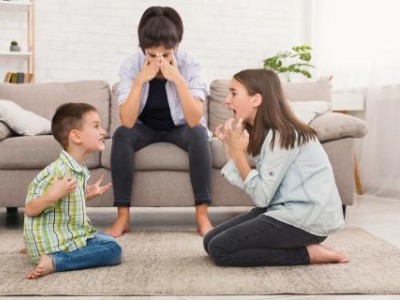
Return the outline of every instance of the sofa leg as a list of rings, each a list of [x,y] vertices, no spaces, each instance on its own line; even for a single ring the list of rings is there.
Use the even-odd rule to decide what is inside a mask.
[[[8,207],[6,208],[7,214],[17,214],[18,212],[18,207]]]
[[[346,205],[342,205],[343,215],[344,219],[345,218],[346,212]]]

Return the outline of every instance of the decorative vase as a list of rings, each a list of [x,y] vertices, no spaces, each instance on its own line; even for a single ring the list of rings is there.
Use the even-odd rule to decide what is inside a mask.
[[[15,45],[11,45],[10,47],[10,51],[13,52],[19,52],[20,51],[20,47]]]

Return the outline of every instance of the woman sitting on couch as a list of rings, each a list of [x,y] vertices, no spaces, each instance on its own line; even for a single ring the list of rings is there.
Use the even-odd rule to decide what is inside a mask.
[[[210,185],[211,179],[211,155],[207,131],[202,113],[202,103],[205,99],[207,94],[207,87],[200,74],[200,67],[194,60],[184,53],[178,51],[178,46],[182,39],[183,33],[183,25],[180,16],[173,8],[156,6],[146,9],[139,23],[138,31],[140,51],[128,58],[123,64],[120,70],[120,82],[118,96],[122,126],[117,129],[113,136],[113,140],[111,156],[111,168],[114,193],[114,206],[118,206],[118,216],[108,233],[116,238],[130,229],[130,210],[133,178],[134,172],[133,158],[136,151],[150,144],[158,142],[165,142],[172,143],[188,152],[190,177],[193,191],[196,209],[196,221],[199,234],[203,236],[213,227],[208,218],[208,206],[211,201]]]

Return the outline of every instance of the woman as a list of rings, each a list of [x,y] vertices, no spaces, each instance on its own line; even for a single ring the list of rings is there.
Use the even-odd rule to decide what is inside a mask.
[[[340,198],[336,187],[332,168],[327,156],[317,138],[315,131],[295,117],[284,97],[279,78],[273,71],[261,70],[245,70],[235,74],[230,84],[230,92],[225,102],[234,113],[234,118],[217,127],[216,134],[223,142],[228,162],[221,171],[228,181],[246,191],[251,197],[256,207],[247,214],[241,215],[218,226],[209,232],[204,239],[204,248],[217,265],[230,266],[301,265],[319,263],[343,263],[349,261],[344,255],[321,244],[329,234],[341,228],[344,224]],[[246,158],[247,153],[255,157],[257,166],[253,169]]]
[[[141,50],[126,60],[123,64],[120,71],[120,84],[118,94],[122,126],[117,129],[113,136],[111,159],[112,180],[114,192],[114,206],[118,206],[118,216],[108,233],[114,237],[118,237],[129,230],[130,218],[130,209],[134,169],[133,160],[134,152],[154,142],[168,142],[174,144],[188,152],[189,160],[190,177],[196,205],[196,220],[198,231],[203,237],[212,227],[208,217],[208,206],[211,201],[210,189],[211,167],[211,157],[207,130],[202,113],[202,102],[206,99],[207,87],[200,75],[200,67],[194,60],[184,53],[178,51],[178,46],[182,39],[183,33],[183,24],[180,16],[173,8],[155,6],[147,9],[142,16],[138,27],[139,45]]]

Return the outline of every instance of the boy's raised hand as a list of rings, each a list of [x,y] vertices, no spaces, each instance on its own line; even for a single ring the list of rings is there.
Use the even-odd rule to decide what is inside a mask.
[[[52,185],[48,192],[48,196],[55,201],[56,201],[64,197],[72,192],[76,189],[76,180],[74,179],[69,178],[68,176],[65,176],[61,178],[57,177],[54,178]]]
[[[88,185],[86,188],[86,197],[89,201],[90,200],[106,192],[111,187],[111,183],[108,183],[102,186],[100,186],[101,183],[104,178],[104,177],[102,174],[99,179],[92,185]]]

